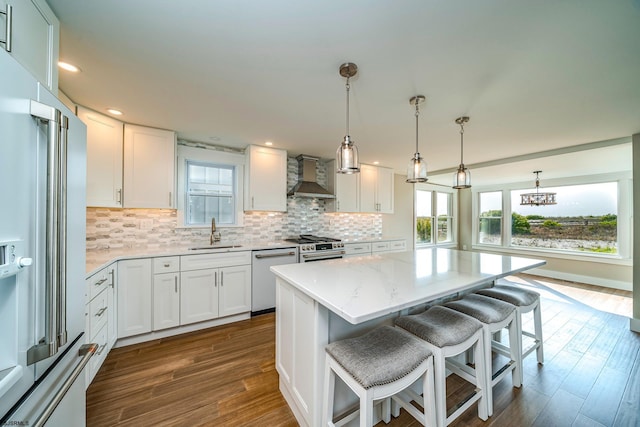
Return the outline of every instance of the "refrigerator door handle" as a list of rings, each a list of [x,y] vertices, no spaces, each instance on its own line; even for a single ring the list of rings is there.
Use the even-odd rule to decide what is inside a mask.
[[[33,424],[34,427],[40,427],[44,426],[75,381],[82,372],[92,356],[95,354],[98,348],[98,344],[94,343],[89,344],[85,344],[80,347],[78,356],[82,358],[79,364],[74,369],[64,382],[60,388],[55,394],[42,413],[41,413]]]
[[[68,120],[60,111],[50,106],[31,100],[30,107],[30,114],[48,126],[47,147],[47,180],[46,227],[45,292],[45,337],[27,351],[27,364],[30,365],[55,355],[58,351],[59,346],[66,344],[66,268],[66,145]]]

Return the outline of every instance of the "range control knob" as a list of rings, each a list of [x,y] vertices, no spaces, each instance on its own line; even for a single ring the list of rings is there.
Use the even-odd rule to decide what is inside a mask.
[[[28,257],[20,257],[17,259],[17,263],[20,268],[22,268],[30,266],[33,264],[33,259]]]

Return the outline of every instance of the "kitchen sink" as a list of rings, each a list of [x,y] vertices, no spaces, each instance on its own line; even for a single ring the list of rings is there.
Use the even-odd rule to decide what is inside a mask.
[[[192,247],[187,250],[203,250],[222,249],[239,248],[243,246],[241,245],[209,245],[211,246]]]

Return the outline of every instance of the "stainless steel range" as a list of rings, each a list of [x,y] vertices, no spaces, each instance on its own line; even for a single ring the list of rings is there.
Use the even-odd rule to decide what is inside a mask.
[[[307,234],[303,234],[296,238],[284,239],[287,241],[299,244],[299,262],[308,262],[325,260],[330,259],[338,259],[343,258],[345,254],[344,245],[340,239],[316,236]]]

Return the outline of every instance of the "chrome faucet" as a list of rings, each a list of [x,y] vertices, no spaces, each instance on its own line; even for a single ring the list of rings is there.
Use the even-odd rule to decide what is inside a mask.
[[[211,225],[210,244],[212,246],[215,242],[220,241],[221,237],[220,233],[216,231],[215,217],[212,217]]]

